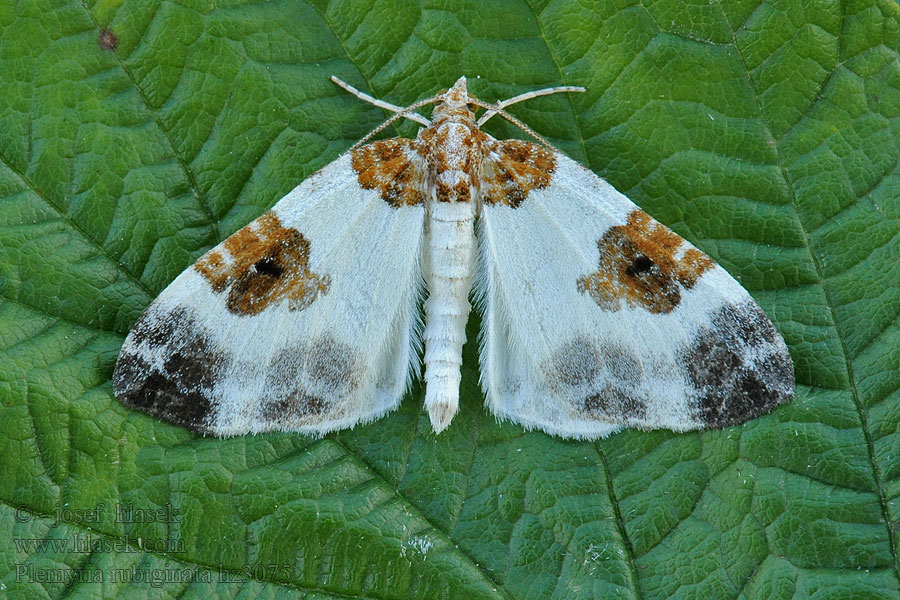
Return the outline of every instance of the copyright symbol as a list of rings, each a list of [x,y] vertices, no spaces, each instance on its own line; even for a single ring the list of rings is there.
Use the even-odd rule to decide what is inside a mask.
[[[14,518],[16,522],[20,523],[24,523],[28,522],[32,520],[32,515],[27,509],[27,507],[23,505],[15,508],[14,513]]]

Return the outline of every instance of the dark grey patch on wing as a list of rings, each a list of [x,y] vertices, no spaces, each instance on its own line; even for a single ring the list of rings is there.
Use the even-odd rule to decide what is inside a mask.
[[[588,417],[613,423],[622,423],[646,418],[647,406],[642,390],[644,376],[642,364],[633,353],[624,347],[611,345],[602,345],[587,337],[581,336],[564,343],[543,367],[552,391],[569,397],[584,398],[575,409]]]
[[[303,344],[279,351],[269,364],[264,388],[268,394],[260,408],[260,418],[265,421],[288,424],[298,422],[316,422],[314,418],[333,411],[333,400],[351,395],[358,387],[361,374],[360,361],[350,347],[340,343],[329,337],[323,337],[310,344]]]
[[[621,385],[633,387],[640,386],[643,378],[643,368],[636,356],[624,347],[613,346],[603,347],[602,351],[605,364],[612,379]]]
[[[134,326],[118,359],[113,374],[113,387],[115,394],[125,406],[135,408],[173,424],[184,426],[201,433],[208,433],[210,429],[209,419],[214,409],[214,388],[228,361],[227,356],[214,348],[208,335],[183,307],[162,314],[151,306]],[[159,362],[152,357],[161,357]],[[163,362],[161,367],[154,363]]]
[[[311,395],[299,385],[287,394],[280,394],[271,400],[267,400],[261,405],[260,413],[263,420],[267,422],[288,423],[300,419],[319,416],[330,408],[330,402],[322,397]]]
[[[606,415],[618,415],[617,423],[622,421],[623,416],[636,419],[646,419],[646,400],[625,393],[618,388],[611,386],[606,386],[598,392],[588,397],[584,402],[583,410],[590,415],[605,420],[612,420]]]
[[[550,379],[560,385],[572,388],[592,384],[602,373],[601,365],[603,360],[599,348],[590,340],[586,338],[576,338],[563,345],[554,355],[552,359],[552,368],[548,374]]]
[[[793,397],[794,381],[793,364],[783,340],[765,313],[753,301],[740,304],[724,306],[715,313],[709,326],[701,328],[688,348],[680,353],[688,380],[697,390],[696,404],[693,408],[695,419],[709,427],[721,427],[739,424],[771,411],[777,405]]]
[[[171,340],[182,323],[188,318],[187,311],[180,307],[163,316],[159,317],[152,306],[136,321],[129,334],[132,346],[139,346],[145,344],[150,346],[161,347],[167,344]]]

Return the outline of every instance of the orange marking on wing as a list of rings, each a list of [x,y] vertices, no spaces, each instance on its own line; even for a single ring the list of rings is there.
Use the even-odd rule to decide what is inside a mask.
[[[351,154],[353,168],[356,172],[359,184],[362,188],[379,190],[382,198],[391,206],[395,208],[420,204],[424,202],[423,186],[424,174],[422,167],[411,159],[410,155],[416,151],[415,141],[403,138],[394,138],[374,142],[355,149]]]
[[[600,259],[599,271],[578,279],[578,291],[589,294],[603,310],[615,311],[620,308],[620,300],[624,299],[629,306],[642,307],[655,314],[670,312],[680,304],[682,289],[690,290],[704,273],[716,265],[708,256],[696,249],[687,249],[679,259],[675,256],[685,240],[640,210],[635,210],[629,215],[626,225],[611,227],[599,241]]]
[[[228,292],[226,304],[228,310],[234,314],[244,316],[258,314],[271,305],[287,298],[289,310],[301,310],[307,307],[322,293],[327,293],[330,283],[328,276],[320,276],[310,271],[308,266],[310,247],[309,241],[296,229],[283,227],[275,214],[269,211],[252,223],[233,234],[223,244],[232,259],[229,265],[219,251],[211,251],[196,262],[195,268],[209,283],[216,293]]]
[[[439,202],[446,203],[451,201],[453,197],[452,194],[452,190],[451,186],[442,183],[438,183],[434,188],[435,199]]]
[[[221,277],[220,275],[226,268],[222,255],[218,251],[212,250],[197,261],[194,266],[197,271],[206,278],[216,293],[221,293],[227,287],[228,277]]]
[[[483,186],[481,190],[483,201],[488,204],[502,204],[517,208],[533,189],[544,189],[550,184],[556,165],[555,158],[551,150],[538,144],[522,140],[503,140],[493,144],[491,151],[484,163]],[[492,154],[500,155],[498,160]]]
[[[460,180],[453,188],[453,192],[455,196],[457,202],[469,202],[471,198],[470,184],[469,184],[468,180]]]

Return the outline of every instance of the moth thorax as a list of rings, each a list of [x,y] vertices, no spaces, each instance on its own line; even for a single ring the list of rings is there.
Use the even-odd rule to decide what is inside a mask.
[[[474,127],[467,124],[456,122],[447,122],[438,126],[430,142],[433,154],[432,159],[439,172],[451,169],[457,169],[474,174],[474,159],[479,153],[480,141],[475,134],[477,131]]]

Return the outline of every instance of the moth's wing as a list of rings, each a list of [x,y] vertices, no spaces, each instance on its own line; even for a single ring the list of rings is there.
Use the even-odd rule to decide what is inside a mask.
[[[599,177],[562,154],[525,141],[495,141],[485,167],[479,230],[479,270],[475,288],[483,313],[481,377],[488,405],[497,416],[565,437],[592,438],[604,436],[623,426],[685,430],[738,424],[764,413],[793,395],[793,364],[780,334],[752,298],[729,274],[696,248],[657,222]]]
[[[146,310],[126,339],[114,371],[114,391],[123,403],[173,423],[216,435],[283,430],[320,434],[374,419],[397,406],[410,381],[411,367],[417,363],[417,300],[422,288],[420,261],[424,231],[421,160],[410,140],[398,138],[368,144],[340,158],[303,182],[262,216],[215,247],[175,279]]]

